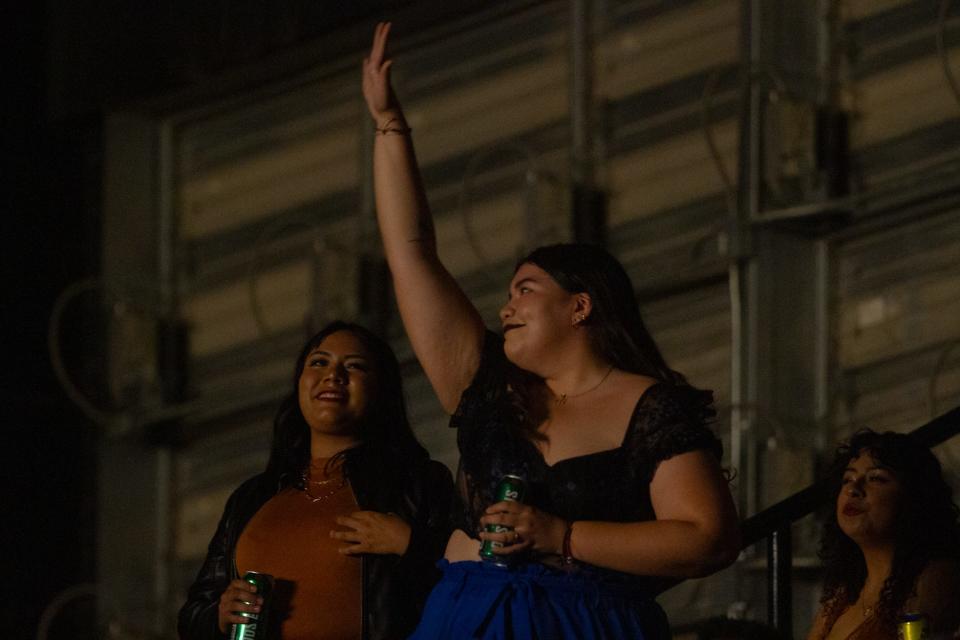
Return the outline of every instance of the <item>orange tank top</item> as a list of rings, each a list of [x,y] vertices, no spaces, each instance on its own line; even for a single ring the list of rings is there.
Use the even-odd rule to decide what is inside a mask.
[[[311,463],[306,491],[290,488],[281,491],[260,508],[241,533],[236,550],[236,562],[239,573],[254,571],[274,575],[276,582],[271,614],[279,623],[283,640],[343,640],[360,638],[362,630],[362,573],[360,557],[341,554],[337,550],[347,543],[330,538],[329,531],[344,529],[335,522],[336,517],[349,515],[359,509],[339,464],[326,469],[328,459],[316,459]]]

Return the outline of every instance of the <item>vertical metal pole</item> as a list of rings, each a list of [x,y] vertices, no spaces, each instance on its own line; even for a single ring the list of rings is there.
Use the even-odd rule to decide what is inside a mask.
[[[571,136],[571,171],[572,227],[575,240],[595,244],[604,244],[606,197],[595,185],[595,164],[591,110],[592,100],[592,61],[590,0],[570,0],[570,60],[569,101]]]
[[[159,629],[169,621],[171,592],[171,570],[174,532],[173,517],[173,463],[171,450],[167,447],[156,449],[156,492],[155,496],[156,558],[156,572],[154,584],[154,628]]]
[[[751,224],[761,209],[763,93],[755,80],[761,61],[761,13],[760,0],[743,0],[741,6],[741,33],[742,101],[738,163],[738,205],[735,215],[730,216],[728,230],[730,261],[728,276],[731,308],[731,463],[743,473],[745,495],[740,496],[741,515],[748,516],[757,510],[757,480],[751,433],[757,381],[756,316],[757,284],[756,261],[753,256]]]
[[[815,242],[815,276],[816,304],[815,347],[815,419],[818,426],[817,439],[817,447],[822,450],[828,440],[828,434],[824,432],[823,426],[826,425],[832,411],[831,358],[832,341],[831,337],[832,327],[830,303],[830,296],[832,275],[831,268],[831,251],[829,241],[822,239]]]
[[[176,208],[176,152],[174,124],[167,119],[158,126],[158,269],[161,317],[158,325],[167,327],[164,332],[176,332],[180,318],[177,262],[178,222]],[[154,453],[156,460],[155,526],[156,530],[154,553],[153,616],[155,628],[162,628],[167,619],[168,604],[171,594],[171,573],[173,528],[171,495],[173,487],[173,468],[170,450],[166,448],[157,448]],[[169,387],[170,401],[180,401],[181,381],[186,379],[188,355],[179,340],[174,340],[172,345],[164,341],[157,344],[157,363],[167,362],[166,374],[177,379],[161,381]],[[160,349],[176,349],[175,353],[162,353]],[[185,334],[179,337],[185,340]]]
[[[815,406],[814,413],[817,426],[817,449],[823,451],[832,439],[827,427],[833,405],[831,361],[833,345],[832,340],[831,287],[833,277],[832,252],[829,240],[820,239],[815,242],[815,285],[816,289],[815,308],[816,321],[815,332]],[[818,101],[831,114],[839,114],[842,109],[839,96],[841,85],[842,57],[837,46],[843,26],[840,3],[826,2],[820,15],[817,43],[818,47],[818,74],[821,80]],[[826,172],[820,176],[826,179],[824,196],[835,197],[839,179],[837,171],[842,169],[832,156],[836,151],[837,120],[832,119],[827,125],[831,142],[827,147],[828,165],[819,169]]]
[[[589,113],[591,93],[591,72],[589,35],[588,0],[570,0],[570,80],[569,99],[571,138],[571,177],[574,185],[592,186],[593,182],[592,144]]]
[[[792,639],[792,545],[790,524],[788,522],[783,528],[773,532],[769,538],[767,548],[768,572],[768,622],[780,632],[781,636],[788,640]]]
[[[159,305],[163,316],[173,318],[178,310],[176,255],[177,219],[175,208],[176,196],[174,127],[170,121],[162,121],[158,128],[158,181],[157,190],[158,230],[157,238],[158,246],[158,287],[160,296]]]

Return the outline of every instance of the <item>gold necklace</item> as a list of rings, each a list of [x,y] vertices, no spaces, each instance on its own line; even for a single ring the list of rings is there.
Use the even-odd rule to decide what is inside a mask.
[[[333,496],[346,486],[346,478],[332,478],[324,480],[313,480],[308,478],[306,472],[300,475],[303,482],[303,490],[305,497],[313,503],[321,502]],[[311,483],[320,486],[324,486],[338,480],[341,482],[325,493],[318,495],[314,495],[310,489]]]
[[[559,394],[555,399],[555,406],[559,407],[564,405],[568,399],[573,399],[587,394],[599,388],[605,381],[613,370],[613,367],[611,366],[596,385],[584,391],[573,395],[563,394]]]

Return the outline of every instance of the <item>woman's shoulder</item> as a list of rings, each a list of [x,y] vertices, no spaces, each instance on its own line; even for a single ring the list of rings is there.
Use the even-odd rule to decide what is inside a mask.
[[[711,423],[716,414],[713,404],[712,392],[702,390],[686,385],[680,385],[665,381],[653,381],[642,393],[636,407],[635,418],[644,420],[653,426],[665,423],[684,423],[700,426]]]
[[[931,559],[917,577],[913,596],[905,603],[904,612],[922,612],[928,619],[928,624],[933,632],[937,632],[956,629],[960,623],[960,609],[956,606],[957,594],[960,590],[960,557]]]
[[[637,403],[627,441],[633,449],[644,452],[646,456],[658,461],[693,450],[704,449],[711,451],[720,459],[722,453],[722,447],[709,425],[713,420],[715,414],[712,404],[712,394],[692,387],[672,384],[664,381],[658,381],[647,388]]]
[[[917,578],[915,591],[918,597],[938,597],[942,595],[949,597],[952,602],[960,588],[960,558],[956,557],[936,558],[929,561]]]

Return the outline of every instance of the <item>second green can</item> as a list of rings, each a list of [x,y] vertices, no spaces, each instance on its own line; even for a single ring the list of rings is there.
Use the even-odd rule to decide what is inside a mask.
[[[244,574],[242,579],[257,587],[256,594],[264,599],[260,613],[249,613],[243,612],[239,614],[249,619],[246,623],[233,624],[230,640],[268,640],[269,611],[274,582],[274,576],[267,574],[249,571]]]
[[[526,481],[522,476],[509,474],[503,476],[498,484],[495,496],[497,502],[504,501],[523,502],[526,491]],[[494,553],[494,549],[503,547],[504,543],[498,541],[484,540],[481,546],[479,554],[483,560],[501,565],[509,564],[507,559]],[[512,527],[501,525],[486,525],[485,531],[491,533],[500,533],[512,531]]]

